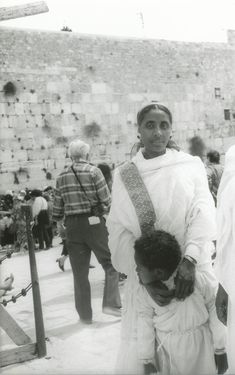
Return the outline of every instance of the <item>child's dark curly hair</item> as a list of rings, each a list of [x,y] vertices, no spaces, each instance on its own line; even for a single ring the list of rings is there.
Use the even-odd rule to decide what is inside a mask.
[[[181,260],[181,252],[180,247],[175,237],[164,231],[158,230],[154,231],[147,235],[143,235],[138,239],[136,241],[134,246],[136,254],[140,263],[145,267],[151,271],[158,268],[161,269],[166,270],[173,274]]]

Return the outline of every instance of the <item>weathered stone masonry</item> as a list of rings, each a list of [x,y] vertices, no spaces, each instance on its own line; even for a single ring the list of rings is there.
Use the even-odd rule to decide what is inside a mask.
[[[235,31],[228,32],[228,43],[189,43],[154,40],[129,39],[82,35],[73,33],[59,32],[30,31],[6,28],[0,28],[0,130],[1,192],[9,188],[17,190],[26,186],[33,187],[41,187],[53,183],[55,178],[65,165],[66,147],[71,139],[84,136],[84,127],[95,121],[101,128],[100,136],[88,139],[93,146],[93,160],[99,160],[103,158],[118,163],[129,157],[130,150],[136,139],[136,113],[144,103],[154,100],[164,102],[173,112],[175,140],[185,149],[187,139],[195,134],[201,135],[210,147],[216,148],[223,153],[231,144],[235,143]],[[16,95],[5,95],[3,88],[7,82],[12,82],[16,87]]]

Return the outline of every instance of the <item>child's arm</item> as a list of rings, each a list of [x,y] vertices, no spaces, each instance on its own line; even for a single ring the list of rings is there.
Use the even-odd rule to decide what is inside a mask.
[[[155,340],[156,340],[153,320],[154,314],[154,309],[149,302],[149,297],[144,287],[140,285],[138,289],[137,296],[137,334],[138,356],[139,360],[143,363],[146,374],[151,374],[155,368],[155,372],[157,372],[155,366]]]

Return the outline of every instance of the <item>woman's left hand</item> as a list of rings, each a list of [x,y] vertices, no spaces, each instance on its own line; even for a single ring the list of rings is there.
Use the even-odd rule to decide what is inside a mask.
[[[194,290],[195,278],[195,264],[191,262],[188,259],[184,258],[183,259],[178,269],[177,275],[176,278],[176,283],[175,298],[183,300],[187,297],[192,294]]]
[[[218,318],[226,327],[227,323],[227,318],[228,300],[228,295],[220,283],[219,286],[217,293],[216,300],[215,305],[216,303],[216,310]]]

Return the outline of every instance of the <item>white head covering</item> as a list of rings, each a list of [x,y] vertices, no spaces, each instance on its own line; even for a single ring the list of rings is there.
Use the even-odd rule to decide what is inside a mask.
[[[235,145],[232,145],[227,152],[225,156],[225,166],[218,192],[217,229],[217,254],[215,264],[215,270],[219,281],[228,294],[232,303],[235,303]]]
[[[235,176],[235,145],[234,145],[232,146],[231,146],[225,155],[225,163],[223,175],[222,177],[218,191],[218,198],[219,200],[222,193],[228,184],[231,179]]]
[[[11,190],[7,190],[5,194],[5,195],[9,195],[13,196],[13,192]]]

